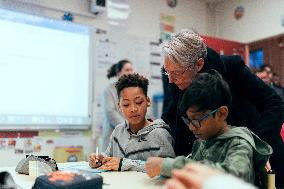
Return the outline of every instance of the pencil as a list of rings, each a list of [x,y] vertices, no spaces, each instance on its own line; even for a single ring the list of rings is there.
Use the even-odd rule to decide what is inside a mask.
[[[97,159],[99,152],[99,146],[97,146],[96,149],[96,159],[95,163],[98,164],[99,162],[99,160]]]

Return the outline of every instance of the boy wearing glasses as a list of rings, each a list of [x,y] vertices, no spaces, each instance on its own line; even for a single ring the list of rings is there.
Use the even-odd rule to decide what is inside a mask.
[[[216,71],[212,69],[211,73],[202,73],[197,76],[184,94],[181,103],[180,108],[184,113],[183,120],[188,126],[191,131],[198,138],[193,145],[192,154],[186,157],[180,156],[174,159],[170,158],[157,158],[159,157],[148,158],[146,165],[147,174],[151,177],[159,175],[170,177],[172,169],[182,169],[187,163],[198,162],[220,170],[224,172],[229,173],[241,178],[250,183],[254,183],[255,179],[255,171],[263,172],[267,161],[272,152],[272,148],[265,142],[245,127],[234,127],[227,124],[226,119],[229,112],[228,108],[231,102],[231,94],[227,83],[223,80],[221,75]]]

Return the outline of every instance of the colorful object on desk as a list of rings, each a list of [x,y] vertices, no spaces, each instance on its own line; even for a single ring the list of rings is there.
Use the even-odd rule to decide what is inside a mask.
[[[30,138],[26,138],[24,141],[24,152],[27,153],[32,153],[33,152],[32,139]]]
[[[41,144],[34,144],[34,152],[40,152],[41,150]]]
[[[0,149],[7,147],[6,146],[6,140],[1,138],[0,139]]]
[[[83,161],[83,147],[79,146],[81,147],[55,147],[54,152],[54,159],[58,162],[60,163],[71,162]]]
[[[16,140],[12,138],[9,138],[7,144],[8,142],[8,147],[15,147],[16,144]]]
[[[91,188],[102,189],[103,179],[100,175],[95,174],[91,174],[87,172],[81,171],[57,171],[49,174],[37,177],[37,178],[34,185],[32,189],[62,189],[74,189]]]

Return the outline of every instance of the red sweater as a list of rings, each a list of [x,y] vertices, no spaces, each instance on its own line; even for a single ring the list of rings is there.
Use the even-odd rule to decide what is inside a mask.
[[[284,124],[283,122],[280,134],[282,138],[282,139],[284,143]]]

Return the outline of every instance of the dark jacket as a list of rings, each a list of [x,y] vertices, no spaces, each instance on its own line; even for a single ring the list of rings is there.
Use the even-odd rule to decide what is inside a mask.
[[[271,85],[270,83],[270,87],[274,90],[275,90],[275,91],[281,98],[284,103],[284,88],[279,85],[276,85],[272,83]]]
[[[279,96],[268,86],[260,79],[254,75],[244,63],[240,56],[224,56],[220,57],[214,50],[208,48],[207,57],[206,57],[204,66],[200,72],[206,72],[211,69],[217,70],[229,84],[232,95],[232,105],[229,110],[229,115],[227,119],[228,124],[238,126],[246,126],[272,146],[274,152],[270,159],[271,163],[277,174],[277,178],[280,178],[280,176],[284,177],[284,144],[281,139],[280,134],[281,125],[284,121],[284,105]],[[171,96],[171,101],[165,104],[164,110],[162,118],[166,123],[170,125],[172,134],[175,141],[175,148],[176,155],[188,155],[191,151],[193,142],[195,138],[186,125],[182,122],[181,117],[182,113],[178,108],[180,102],[184,91],[179,90],[175,84],[168,84],[171,89],[171,94],[165,94]],[[277,179],[278,183],[281,179]],[[282,184],[284,181],[282,178]]]

